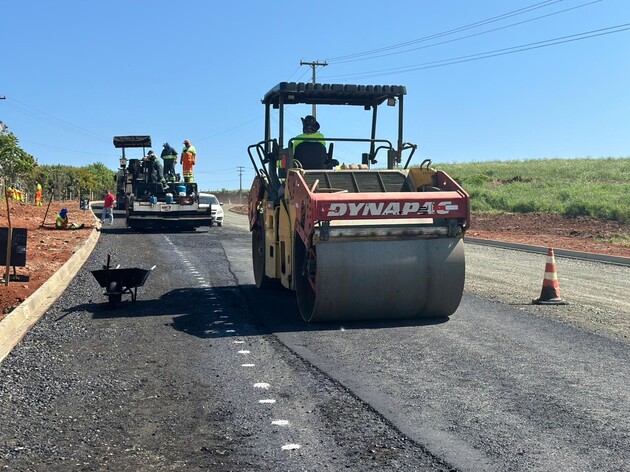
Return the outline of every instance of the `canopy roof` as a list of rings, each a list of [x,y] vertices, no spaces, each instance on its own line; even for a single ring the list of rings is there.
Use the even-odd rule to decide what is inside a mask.
[[[401,85],[367,85],[304,83],[287,82],[281,82],[266,93],[262,101],[265,104],[269,104],[279,108],[281,97],[284,104],[315,104],[371,106],[380,104],[389,98],[399,98],[406,94],[406,87]]]
[[[151,147],[151,136],[115,136],[113,139],[113,143],[116,148],[132,148],[147,147]]]

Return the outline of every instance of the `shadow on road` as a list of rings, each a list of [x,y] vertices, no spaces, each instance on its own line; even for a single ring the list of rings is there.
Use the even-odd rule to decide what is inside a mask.
[[[95,319],[159,317],[172,317],[169,323],[175,330],[202,338],[238,337],[285,332],[307,332],[350,330],[383,329],[430,326],[447,322],[449,318],[411,319],[380,321],[317,323],[309,324],[301,319],[294,293],[285,289],[267,291],[259,290],[253,285],[237,286],[175,289],[166,293],[158,298],[147,300],[139,293],[137,301],[132,303],[128,294],[124,296],[119,308],[111,308],[106,297],[102,295],[102,301],[78,305],[66,311],[58,320],[74,313],[89,313]]]

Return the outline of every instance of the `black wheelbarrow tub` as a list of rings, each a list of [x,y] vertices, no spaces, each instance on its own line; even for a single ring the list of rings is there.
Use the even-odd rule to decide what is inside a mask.
[[[92,273],[101,287],[107,288],[112,282],[116,282],[120,287],[131,288],[140,287],[144,285],[151,271],[151,270],[136,268],[126,268],[124,269],[109,269],[93,270]]]
[[[105,295],[109,296],[110,304],[115,306],[120,302],[122,294],[127,293],[131,294],[133,303],[135,302],[137,293],[137,287],[143,286],[147,279],[152,269],[128,268],[122,269],[103,269],[91,271],[100,286],[106,289]]]

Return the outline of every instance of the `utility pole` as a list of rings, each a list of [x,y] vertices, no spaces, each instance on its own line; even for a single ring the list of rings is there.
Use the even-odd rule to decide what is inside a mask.
[[[242,203],[242,176],[244,172],[244,167],[242,166],[237,166],[237,170],[239,174],[239,203]]]
[[[7,127],[0,119],[0,134],[2,134],[7,128]],[[6,100],[6,97],[4,96],[0,96],[0,100]]]
[[[300,61],[300,65],[307,65],[312,67],[312,83],[315,84],[316,82],[316,66],[320,66],[324,67],[328,65],[326,61],[322,62],[315,61],[313,62]],[[312,114],[315,118],[317,117],[316,112],[316,106],[314,103],[312,106]]]

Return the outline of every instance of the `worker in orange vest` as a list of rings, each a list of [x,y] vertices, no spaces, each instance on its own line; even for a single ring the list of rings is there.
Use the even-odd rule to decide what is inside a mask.
[[[36,182],[36,187],[35,202],[36,206],[42,206],[42,198],[43,194],[42,185],[38,182]]]
[[[193,168],[196,163],[196,148],[192,145],[188,139],[183,141],[184,147],[181,156],[180,163],[183,167],[183,172],[184,182],[194,182]]]

